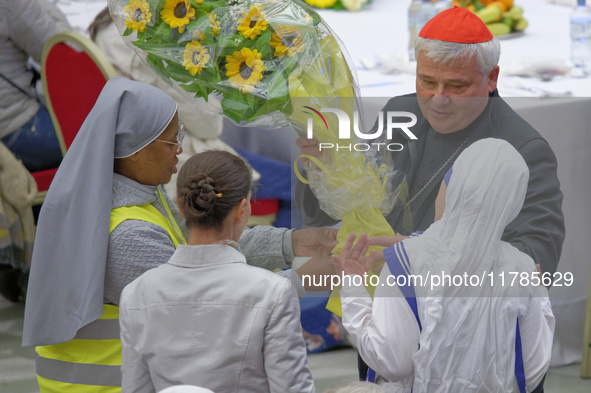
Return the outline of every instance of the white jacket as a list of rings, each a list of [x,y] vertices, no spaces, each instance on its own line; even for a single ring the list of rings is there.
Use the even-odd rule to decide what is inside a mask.
[[[35,98],[35,91],[30,86],[32,74],[26,71],[28,57],[31,56],[36,62],[40,63],[45,42],[52,36],[59,32],[70,28],[65,18],[55,6],[44,0],[0,0],[0,73],[9,80],[29,94],[29,97],[0,77],[0,138],[4,137],[21,127],[31,119],[39,109],[39,105]]]
[[[120,306],[121,335],[123,348],[123,392],[154,392],[176,384],[189,384],[205,387],[218,393],[315,392],[309,368],[299,318],[299,305],[297,297],[292,296],[289,281],[265,270],[247,265],[244,256],[232,247],[224,245],[180,246],[168,263],[145,273],[126,287],[122,294]]]

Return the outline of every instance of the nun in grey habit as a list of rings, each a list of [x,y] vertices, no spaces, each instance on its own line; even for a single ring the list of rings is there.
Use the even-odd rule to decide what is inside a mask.
[[[115,78],[108,81],[63,160],[48,192],[40,214],[34,247],[26,302],[23,341],[24,346],[55,344],[71,340],[80,328],[99,318],[103,311],[105,278],[109,240],[110,216],[113,199],[115,159],[121,159],[132,156],[153,142],[171,122],[176,113],[176,103],[163,92],[148,85],[123,78]],[[174,154],[175,150],[171,145],[169,149]]]

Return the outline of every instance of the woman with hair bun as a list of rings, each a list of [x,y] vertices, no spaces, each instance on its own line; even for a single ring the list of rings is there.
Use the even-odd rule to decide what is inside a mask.
[[[178,384],[198,385],[216,392],[299,392],[314,392],[314,386],[307,362],[306,351],[299,320],[299,305],[297,297],[292,296],[290,281],[267,270],[247,265],[245,257],[235,247],[250,215],[250,202],[252,182],[250,169],[241,158],[224,151],[207,151],[191,157],[181,169],[177,181],[177,203],[190,231],[187,245],[180,245],[167,263],[145,273],[126,287],[121,295],[120,310],[124,392],[153,392]]]

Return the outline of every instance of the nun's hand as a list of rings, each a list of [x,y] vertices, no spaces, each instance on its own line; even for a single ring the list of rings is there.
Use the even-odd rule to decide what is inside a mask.
[[[343,248],[341,256],[335,255],[333,253],[332,257],[335,268],[337,274],[342,275],[356,274],[362,276],[369,271],[375,258],[375,250],[368,256],[366,256],[370,243],[366,234],[362,234],[355,243],[356,236],[355,233],[351,233],[348,238]]]
[[[309,228],[292,231],[292,246],[294,254],[301,257],[328,256],[331,255],[331,251],[339,242],[335,239],[339,230],[324,227],[320,228]]]

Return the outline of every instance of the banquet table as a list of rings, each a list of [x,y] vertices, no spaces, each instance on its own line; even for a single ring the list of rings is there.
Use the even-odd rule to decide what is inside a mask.
[[[362,59],[377,61],[379,57],[397,53],[396,58],[407,59],[409,38],[408,27],[408,7],[410,0],[373,0],[362,12],[349,12],[326,10],[318,11],[322,17],[345,44],[357,72],[362,96],[369,97],[390,97],[414,91],[414,67],[416,63],[407,63],[407,72],[396,74],[383,74],[379,71],[364,69]],[[526,97],[547,94],[563,94],[569,92],[574,96],[584,97],[590,95],[591,87],[591,77],[583,78],[575,78],[568,75],[556,77],[550,81],[545,82],[536,78],[526,78],[503,75],[503,69],[523,60],[539,59],[540,63],[560,62],[569,65],[570,44],[569,15],[572,8],[548,3],[543,0],[515,0],[515,4],[521,6],[524,10],[523,16],[529,20],[529,26],[522,35],[513,38],[501,39],[500,82],[499,88],[502,96]]]
[[[550,294],[557,322],[552,365],[562,365],[581,360],[585,306],[587,301],[590,272],[591,243],[588,239],[591,234],[591,208],[588,201],[591,194],[591,176],[587,173],[591,167],[591,77],[575,78],[569,75],[557,76],[550,81],[502,74],[503,70],[519,62],[539,58],[541,64],[551,62],[568,65],[570,43],[569,32],[569,15],[572,8],[548,3],[542,0],[515,0],[516,4],[524,8],[524,15],[531,24],[522,36],[501,40],[499,91],[512,107],[545,137],[555,152],[558,162],[558,175],[564,195],[563,207],[566,226],[566,237],[558,271],[563,273],[570,272],[574,277],[573,286],[552,287]],[[361,94],[367,100],[366,117],[373,118],[389,97],[414,92],[414,64],[402,61],[402,73],[388,74],[363,66],[396,53],[395,58],[404,60],[408,53],[407,11],[410,0],[374,0],[364,10],[357,12],[319,10],[319,13],[343,42],[349,54],[352,67],[356,70]],[[244,150],[289,162],[298,154],[294,147],[295,133],[288,129],[266,130],[238,127],[226,120],[222,139]],[[106,5],[106,0],[60,0],[56,3],[63,10],[75,30],[83,33],[96,14]],[[563,95],[573,97],[553,97]]]

